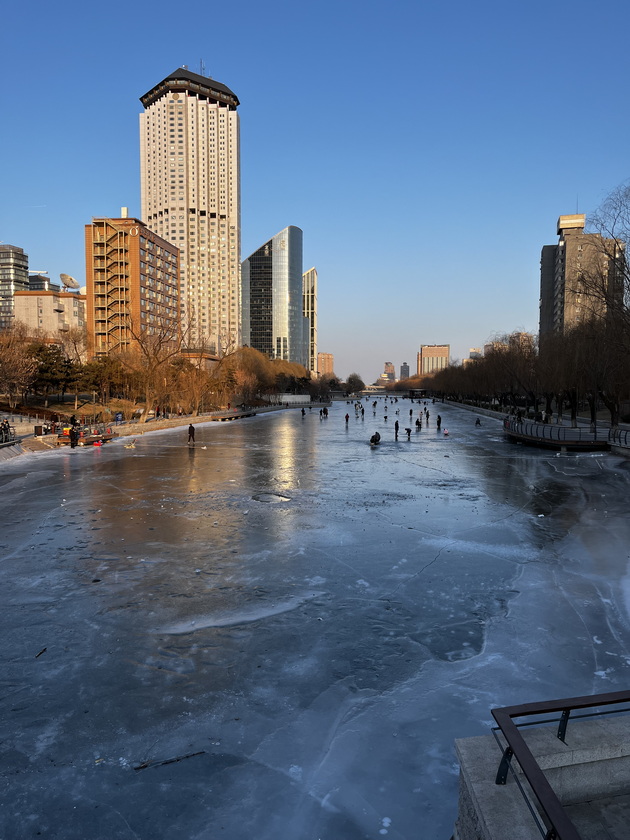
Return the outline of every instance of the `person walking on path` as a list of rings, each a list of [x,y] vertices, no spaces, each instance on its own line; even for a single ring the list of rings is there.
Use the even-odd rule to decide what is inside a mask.
[[[188,428],[188,444],[190,445],[191,441],[193,446],[194,446],[195,442],[195,429],[194,427],[191,423]]]

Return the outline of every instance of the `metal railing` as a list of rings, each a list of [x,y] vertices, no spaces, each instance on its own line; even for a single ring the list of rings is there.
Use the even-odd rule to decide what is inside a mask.
[[[509,433],[539,440],[557,443],[590,443],[596,441],[602,442],[608,440],[608,428],[592,430],[584,427],[573,428],[573,427],[554,424],[548,424],[512,418],[505,418],[503,422],[504,430]]]
[[[500,731],[508,745],[503,748],[503,754],[496,777],[496,785],[506,784],[508,772],[512,772],[541,833],[545,840],[580,840],[580,836],[520,732],[519,727],[545,724],[548,720],[516,724],[512,719],[557,713],[561,713],[558,723],[557,738],[564,742],[569,718],[573,711],[611,706],[630,702],[630,690],[592,696],[577,697],[492,709],[491,712],[498,726],[493,732]],[[538,803],[545,826],[541,825],[527,794],[512,766],[513,758],[517,761]],[[573,716],[579,718],[630,711],[628,708]]]
[[[617,428],[610,430],[608,439],[610,444],[622,447],[630,447],[630,429],[621,429]]]

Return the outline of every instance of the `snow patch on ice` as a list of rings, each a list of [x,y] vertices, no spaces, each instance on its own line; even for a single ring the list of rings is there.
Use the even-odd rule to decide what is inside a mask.
[[[177,635],[186,634],[209,628],[226,627],[255,622],[273,616],[292,611],[307,602],[324,594],[318,591],[295,596],[284,599],[278,599],[275,603],[263,604],[253,604],[239,610],[227,611],[206,616],[200,616],[156,630],[158,634]]]

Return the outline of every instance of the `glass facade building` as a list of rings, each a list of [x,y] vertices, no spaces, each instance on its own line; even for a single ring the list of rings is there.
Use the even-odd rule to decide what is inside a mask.
[[[307,319],[308,333],[308,367],[313,377],[317,375],[317,310],[318,276],[317,271],[314,266],[303,274],[303,316]]]
[[[310,325],[303,312],[302,230],[294,226],[289,226],[277,234],[246,259],[241,265],[242,283],[242,343],[258,350],[272,359],[281,359],[309,366],[309,345]]]

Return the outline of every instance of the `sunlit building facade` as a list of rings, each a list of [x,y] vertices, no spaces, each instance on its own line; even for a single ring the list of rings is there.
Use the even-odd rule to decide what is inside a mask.
[[[395,368],[393,362],[384,362],[384,371],[381,378],[389,382],[396,382]]]
[[[445,368],[449,365],[450,357],[450,345],[421,345],[420,351],[417,355],[417,375],[429,375]]]
[[[313,376],[317,376],[317,307],[318,277],[317,270],[313,267],[303,274],[303,315],[308,321],[308,368]]]
[[[318,376],[334,375],[334,354],[318,352],[317,357],[317,372]]]
[[[273,359],[281,359],[309,366],[309,325],[303,314],[302,230],[294,226],[289,226],[277,234],[242,262],[242,344],[252,347]]]
[[[166,240],[177,246],[180,252],[180,314],[185,343],[220,355],[240,345],[241,304],[240,289],[240,183],[238,98],[229,88],[213,79],[179,68],[140,98],[145,110],[140,116],[141,214],[148,227]]]
[[[586,218],[585,214],[560,215],[557,224],[558,245],[543,246],[541,254],[540,309],[539,332],[541,338],[554,333],[561,333],[594,317],[602,317],[606,315],[607,302],[622,304],[623,292],[623,270],[620,266],[624,253],[621,244],[611,239],[607,239],[596,233],[588,234],[584,232]]]
[[[50,284],[51,288],[16,292],[14,296],[14,313],[15,321],[25,324],[29,331],[38,331],[52,339],[58,339],[72,330],[84,331],[85,327],[85,316],[86,296],[77,292],[62,290]]]
[[[91,224],[85,226],[86,268],[86,314],[89,357],[96,357],[138,348],[138,336],[156,336],[163,342],[174,342],[180,340],[179,297],[179,260],[177,248],[150,230],[138,218],[94,218]]]

